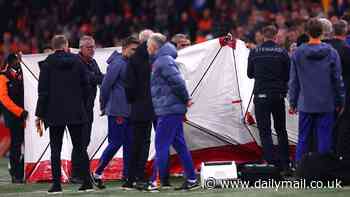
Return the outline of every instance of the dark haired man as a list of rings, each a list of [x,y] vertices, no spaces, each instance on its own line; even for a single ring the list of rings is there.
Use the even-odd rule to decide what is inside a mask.
[[[263,158],[268,164],[272,164],[280,167],[281,171],[281,174],[287,175],[289,172],[289,162],[288,139],[286,128],[286,119],[284,98],[286,97],[289,77],[290,59],[286,50],[278,46],[275,40],[278,30],[273,26],[267,26],[262,29],[262,33],[264,38],[264,43],[251,51],[248,58],[248,67],[247,74],[249,78],[255,78],[254,91],[254,95],[255,113],[263,150]],[[275,130],[278,138],[279,158],[274,158],[271,128],[271,113],[273,117]]]
[[[134,182],[136,182],[135,188],[139,189],[143,189],[146,181],[145,172],[146,163],[148,159],[151,136],[152,124],[156,118],[154,112],[151,95],[150,82],[151,70],[150,59],[147,50],[147,39],[153,34],[153,30],[145,29],[139,33],[140,44],[136,50],[135,53],[130,59],[127,69],[126,93],[128,101],[131,106],[131,111],[130,120],[131,122],[133,142],[131,147],[132,151],[131,155],[129,156],[128,177],[127,182],[122,186],[131,188],[134,187]],[[154,123],[153,126],[157,126]]]
[[[74,149],[77,151],[77,157],[81,167],[83,180],[83,184],[78,191],[89,191],[93,189],[91,182],[90,175],[89,160],[88,155],[82,144],[83,125],[87,123],[86,105],[87,89],[87,80],[85,76],[85,69],[81,63],[75,55],[69,53],[68,42],[67,38],[63,35],[56,35],[52,40],[52,46],[54,53],[48,56],[44,61],[39,63],[40,71],[38,86],[38,99],[36,109],[36,116],[39,118],[35,121],[38,127],[43,120],[49,126],[50,130],[49,134],[50,136],[51,160],[53,183],[51,188],[48,192],[51,194],[62,192],[61,183],[61,154],[63,135],[66,127],[68,127]]]
[[[124,164],[124,168],[128,168],[128,157],[130,154],[131,134],[132,135],[129,124],[130,106],[127,101],[125,90],[125,83],[127,76],[127,66],[129,59],[134,53],[139,43],[137,39],[132,37],[128,37],[122,41],[122,53],[114,52],[107,61],[108,65],[106,74],[102,82],[100,98],[100,105],[102,113],[108,115],[108,144],[101,157],[97,168],[93,176],[95,181],[100,189],[105,188],[102,181],[102,174],[105,168],[117,152],[121,146],[123,146],[124,152],[123,156]]]
[[[21,147],[24,141],[24,130],[25,120],[28,116],[28,112],[24,110],[24,97],[23,76],[21,67],[19,61],[19,57],[15,54],[10,54],[7,58],[4,66],[0,70],[0,109],[4,116],[5,125],[10,129],[11,141],[9,159],[10,157],[10,174],[12,179],[12,183],[23,183],[23,176],[24,166],[23,159],[21,151]]]
[[[298,47],[292,57],[289,86],[289,98],[290,106],[289,113],[294,114],[299,110],[299,131],[297,148],[296,153],[296,161],[299,162],[304,154],[308,151],[308,141],[314,130],[317,137],[317,149],[319,153],[326,153],[331,151],[332,141],[332,129],[335,119],[335,110],[339,111],[343,108],[344,97],[342,89],[343,83],[341,77],[341,65],[338,53],[329,45],[321,42],[321,38],[323,31],[322,23],[319,19],[313,18],[308,21],[307,26],[307,32],[310,38],[309,42]]]

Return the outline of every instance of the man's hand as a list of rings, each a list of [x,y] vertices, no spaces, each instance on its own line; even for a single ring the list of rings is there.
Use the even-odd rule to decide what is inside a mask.
[[[103,109],[101,109],[100,117],[101,115],[101,117],[105,115],[106,115],[105,110]]]
[[[22,62],[22,53],[23,55],[22,51],[18,51],[20,52],[16,53],[16,55],[19,61]]]
[[[340,106],[336,107],[336,111],[338,115],[342,114],[344,110],[344,108],[345,107]]]
[[[20,116],[20,119],[24,121],[26,121],[26,120],[28,116],[28,111],[24,110]]]
[[[290,107],[288,111],[290,115],[296,115],[297,113],[297,109],[293,107]]]
[[[249,49],[253,49],[257,47],[256,46],[254,43],[246,43],[246,47]]]
[[[194,104],[191,99],[189,101],[188,99],[186,106],[189,108]]]
[[[37,132],[41,138],[43,134],[43,122],[41,118],[38,118],[35,120],[35,124],[37,129]]]

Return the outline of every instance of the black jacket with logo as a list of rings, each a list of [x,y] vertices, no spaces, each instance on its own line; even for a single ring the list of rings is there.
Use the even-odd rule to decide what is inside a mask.
[[[255,78],[254,90],[254,94],[279,94],[286,95],[288,88],[289,73],[290,65],[290,59],[288,54],[286,50],[280,47],[275,43],[271,41],[267,41],[260,46],[250,51],[248,59],[248,65],[247,74],[249,78]]]

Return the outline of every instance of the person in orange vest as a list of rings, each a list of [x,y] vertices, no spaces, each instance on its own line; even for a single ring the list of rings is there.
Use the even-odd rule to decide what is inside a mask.
[[[10,151],[9,160],[10,158],[10,169],[9,169],[12,180],[12,183],[23,183],[24,171],[24,163],[21,151],[21,147],[24,141],[24,133],[25,121],[29,113],[24,109],[24,97],[23,76],[19,57],[15,54],[10,54],[5,61],[5,65],[0,67],[0,108],[4,116],[5,126],[10,129],[11,140]]]

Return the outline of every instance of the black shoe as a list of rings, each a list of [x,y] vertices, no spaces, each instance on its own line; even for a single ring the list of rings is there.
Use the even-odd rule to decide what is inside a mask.
[[[106,187],[103,182],[101,178],[98,178],[93,175],[91,175],[93,183],[97,188],[101,189],[105,189]]]
[[[12,175],[11,182],[14,184],[23,184],[24,182],[25,181],[21,178],[17,178],[13,176]]]
[[[62,193],[62,189],[60,184],[54,184],[56,183],[52,184],[51,188],[48,190],[48,194],[58,194]]]
[[[181,187],[175,188],[175,190],[188,190],[186,191],[198,189],[200,186],[198,182],[199,181],[192,182],[194,183],[187,181],[185,181],[182,185]]]
[[[139,181],[134,185],[134,188],[140,191],[141,191],[145,190],[145,186],[147,183]]]
[[[124,190],[133,190],[134,188],[133,183],[129,181],[127,181],[120,187]]]
[[[172,187],[172,186],[169,181],[169,180],[162,182],[161,185],[161,189],[171,189]]]
[[[83,180],[79,177],[71,177],[70,180],[71,183],[76,184],[83,184]]]
[[[280,170],[280,175],[283,177],[291,177],[293,175],[293,171],[292,173],[291,169],[287,168],[288,169],[285,169],[281,171]]]
[[[91,182],[86,183],[82,184],[80,188],[79,187],[78,192],[87,192],[94,191],[93,186]]]

